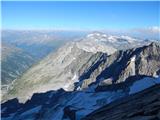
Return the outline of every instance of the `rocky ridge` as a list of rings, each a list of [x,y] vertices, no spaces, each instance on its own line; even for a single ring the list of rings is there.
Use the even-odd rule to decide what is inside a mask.
[[[107,54],[103,53],[98,53],[95,55],[95,54],[91,57],[98,55],[97,59],[87,70],[85,66],[82,66],[86,69],[85,70],[81,75],[79,78],[79,82],[77,83],[76,84],[76,88],[81,88],[83,89],[88,87],[88,86],[97,84],[97,83],[102,86],[103,85],[107,85],[119,83],[124,82],[128,77],[138,75],[154,76],[158,76],[159,75],[160,67],[160,61],[159,63],[160,57],[160,48],[159,44],[153,43],[152,43],[149,45],[137,48],[130,49],[128,50],[124,50],[118,51],[108,56]]]
[[[108,50],[108,46],[104,44],[100,44],[99,41],[103,41],[100,38],[97,44],[97,38],[91,38],[87,36],[87,37],[78,42],[72,42],[67,44],[61,48],[55,53],[52,53],[44,59],[30,69],[19,79],[10,87],[8,92],[3,98],[5,100],[9,98],[17,97],[21,100],[24,101],[32,96],[33,93],[40,92],[45,92],[52,89],[56,90],[60,88],[67,90],[73,90],[86,88],[92,83],[106,79],[114,79],[111,81],[122,81],[132,74],[133,70],[137,74],[132,68],[134,68],[134,64],[128,65],[133,67],[125,67],[130,63],[128,63],[134,56],[134,54],[139,54],[139,50],[144,48],[134,48],[130,50],[123,50],[117,51],[117,49],[111,46]],[[159,62],[153,58],[153,61],[148,64],[150,68],[155,61],[155,68],[151,71],[157,71],[159,67]],[[89,41],[95,45],[93,46],[88,45]],[[160,53],[152,53],[157,57]],[[143,75],[149,75],[154,73],[146,73]],[[92,49],[97,50],[97,53],[93,52]],[[155,50],[159,51],[158,47],[155,48]],[[111,47],[116,50],[114,52]],[[103,34],[97,36],[104,36]],[[94,49],[96,48],[103,48],[101,49]],[[104,40],[108,41],[108,38]],[[104,47],[106,48],[104,52]],[[125,68],[126,70],[128,72],[125,72]],[[153,51],[151,47],[151,51]],[[148,53],[144,54],[147,55]],[[160,58],[155,58],[158,59]]]
[[[11,120],[30,119],[32,120],[37,119],[43,119],[64,120],[68,119],[73,120],[79,120],[83,118],[87,115],[94,111],[99,109],[106,105],[111,104],[116,100],[118,101],[122,98],[125,99],[132,95],[147,89],[149,89],[153,86],[160,84],[160,61],[160,47],[158,43],[154,43],[136,48],[133,48],[125,50],[117,50],[113,53],[100,51],[95,52],[83,49],[87,47],[84,44],[84,48],[78,46],[80,41],[66,44],[65,46],[59,49],[57,53],[52,53],[44,59],[27,71],[21,78],[14,82],[13,86],[11,86],[8,92],[3,98],[7,100],[13,98],[15,99],[4,102],[3,100],[2,109],[2,118]],[[126,109],[130,110],[130,108],[126,105]],[[15,104],[13,107],[13,103]]]
[[[65,119],[74,120],[79,120],[85,117],[86,115],[91,114],[89,118],[90,119],[100,119],[101,114],[103,115],[101,116],[110,115],[101,111],[107,109],[105,109],[107,105],[110,106],[114,106],[113,108],[117,106],[122,106],[122,108],[120,107],[117,113],[115,109],[109,111],[114,113],[118,115],[121,116],[123,112],[123,110],[130,110],[130,114],[134,114],[129,117],[131,117],[140,114],[133,111],[132,112],[133,103],[136,104],[135,109],[139,109],[140,105],[143,105],[144,102],[147,110],[151,108],[156,112],[159,107],[157,106],[157,107],[153,109],[154,105],[158,105],[157,101],[159,97],[158,91],[159,91],[160,78],[144,77],[142,78],[138,80],[134,79],[134,81],[129,80],[129,82],[125,84],[121,84],[119,83],[115,86],[113,87],[118,89],[108,89],[96,91],[75,91],[69,92],[62,89],[60,89],[56,91],[49,91],[45,93],[36,93],[32,96],[30,100],[28,100],[24,103],[23,104],[18,102],[17,98],[10,100],[2,104],[2,119],[17,120],[22,120],[20,119],[26,120],[30,119],[31,120],[43,119],[52,120],[67,120]],[[100,108],[100,111],[100,112],[93,112],[98,114],[95,114],[95,116],[92,112]],[[146,103],[154,101],[153,102],[153,106]],[[150,115],[150,110],[149,113],[145,113],[145,115]],[[143,94],[140,93],[144,90],[148,92],[142,92]],[[148,108],[147,105],[152,107]],[[127,114],[129,114],[128,112],[124,111]],[[140,95],[137,96],[136,94],[140,94]],[[149,97],[150,99],[145,99]],[[115,116],[110,116],[110,117],[114,117]],[[154,90],[154,92],[151,91]],[[123,109],[124,106],[125,109]],[[152,87],[155,86],[157,87]],[[154,98],[156,99],[151,99]],[[111,108],[113,107],[108,107]]]

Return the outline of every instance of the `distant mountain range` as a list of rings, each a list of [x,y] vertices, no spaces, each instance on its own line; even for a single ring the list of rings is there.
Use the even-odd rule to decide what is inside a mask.
[[[52,52],[54,51],[65,43],[67,42],[83,36],[86,33],[76,32],[58,31],[54,31],[36,30],[3,30],[2,33],[2,42],[8,43],[19,48],[20,48],[36,58],[38,60],[39,60],[46,56],[52,51]]]
[[[95,117],[102,113],[100,113],[103,106],[114,103],[115,100],[128,98],[132,95],[136,97],[137,95],[135,94],[147,89],[151,91],[159,88],[156,86],[160,84],[160,46],[159,41],[141,40],[127,36],[113,36],[98,32],[94,32],[76,41],[72,41],[67,43],[58,49],[56,52],[54,51],[28,69],[22,76],[14,81],[9,87],[7,93],[2,96],[2,118],[18,120],[22,119],[25,120],[29,119],[34,120],[38,119],[55,120],[73,120],[88,119],[93,120],[101,117]],[[154,89],[149,89],[155,85]],[[16,104],[13,108],[12,104]],[[95,116],[93,119],[91,115]],[[104,117],[107,117],[103,114]],[[94,111],[96,110],[94,115]],[[89,113],[93,112],[93,114]]]

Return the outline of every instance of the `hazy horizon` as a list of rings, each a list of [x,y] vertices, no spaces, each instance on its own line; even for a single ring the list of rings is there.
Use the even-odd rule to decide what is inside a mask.
[[[67,31],[78,31],[87,32],[98,31],[117,34],[127,34],[133,36],[143,37],[151,39],[160,39],[160,32],[159,21],[160,17],[159,14],[159,10],[160,2],[158,1],[117,1],[87,1],[89,2],[79,1],[76,2],[72,1],[61,1],[59,2],[51,1],[2,1],[2,30],[44,30]]]

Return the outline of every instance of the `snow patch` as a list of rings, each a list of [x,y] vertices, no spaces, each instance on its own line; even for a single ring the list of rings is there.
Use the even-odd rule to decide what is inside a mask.
[[[73,86],[75,82],[78,82],[78,78],[77,74],[74,74],[74,75],[71,80],[66,83],[63,88],[65,89],[63,90],[69,91],[72,86]]]
[[[131,59],[132,62],[135,62],[136,58],[136,56],[133,56]]]
[[[84,92],[85,91],[81,91],[77,92],[73,98],[69,101],[67,105],[75,105],[73,106],[80,109],[76,112],[76,120],[79,120],[86,115],[99,108],[103,106],[124,95],[124,93],[122,92],[98,92],[98,93],[86,91]]]
[[[77,81],[78,77],[75,73],[72,79],[72,81],[78,82]]]

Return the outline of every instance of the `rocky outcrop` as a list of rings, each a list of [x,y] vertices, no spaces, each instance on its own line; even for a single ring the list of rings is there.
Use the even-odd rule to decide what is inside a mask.
[[[131,95],[131,96],[117,100],[97,110],[86,116],[83,120],[159,120],[160,118],[160,85],[156,85],[139,93]]]
[[[154,75],[154,73],[159,71],[160,65],[160,61],[159,63],[160,57],[160,45],[155,43],[152,43],[147,47],[148,46],[144,47],[145,48],[141,50],[140,54],[137,55],[137,59],[136,64],[137,65],[136,69],[136,73],[142,74],[145,75],[145,74],[150,75]]]
[[[20,119],[26,120],[30,119],[31,120],[43,119],[52,120],[64,120],[68,119],[75,120],[79,120],[84,117],[88,114],[116,100],[119,101],[124,101],[119,98],[129,99],[128,98],[128,96],[132,96],[132,94],[137,93],[141,91],[151,87],[155,85],[159,85],[160,83],[160,78],[147,77],[143,76],[138,76],[140,77],[133,77],[127,80],[123,83],[119,83],[114,85],[106,86],[105,85],[106,88],[101,89],[97,89],[94,91],[75,91],[69,92],[62,89],[60,89],[56,91],[50,91],[43,93],[36,93],[32,96],[30,100],[27,100],[24,104],[20,103],[17,99],[13,99],[6,102],[1,105],[2,107],[2,115],[4,119],[13,120],[22,120]],[[159,91],[158,87],[157,89],[158,93]],[[145,94],[150,94],[150,92],[149,92]]]
[[[102,53],[98,53],[94,56],[99,56],[97,60],[86,70],[82,74],[80,77],[80,81],[82,82],[76,85],[83,86],[84,89],[84,83],[86,88],[93,82],[105,85],[105,83],[108,84],[114,84],[122,82],[128,78],[128,77],[137,75],[156,76],[160,75],[159,74],[160,66],[160,47],[158,43],[151,43],[150,45],[141,47],[140,48],[136,48],[123,51],[118,51],[111,55],[107,56],[106,54]]]
[[[12,99],[2,104],[1,105],[1,109],[2,107],[1,112],[1,117],[9,117],[10,112],[11,113],[14,113],[23,106],[21,105],[23,104],[19,103],[18,99],[14,98],[15,99]]]

